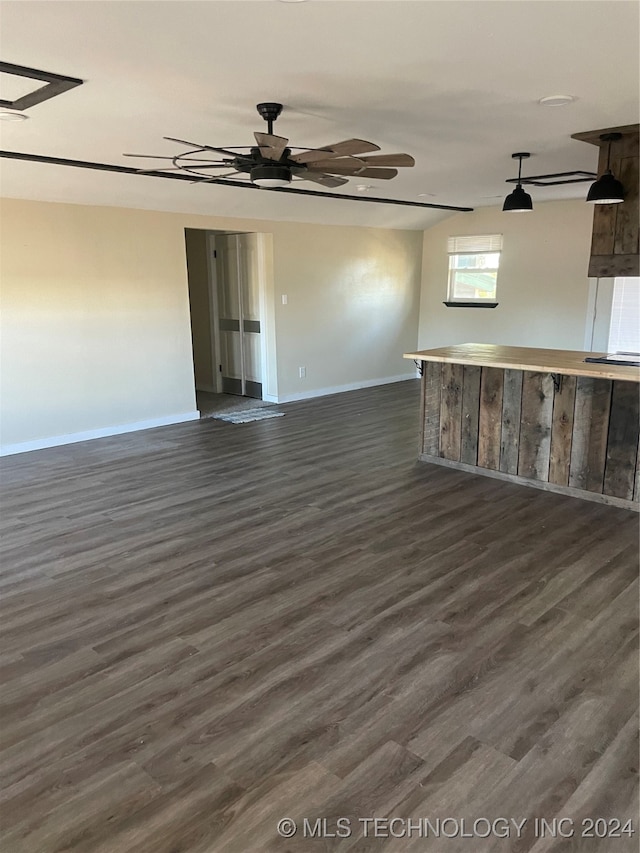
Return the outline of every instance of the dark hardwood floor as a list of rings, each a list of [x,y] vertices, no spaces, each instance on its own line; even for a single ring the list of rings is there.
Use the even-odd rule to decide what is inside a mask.
[[[253,853],[257,851],[427,851],[431,853],[625,853],[638,848],[638,516],[626,511],[417,462],[419,387],[414,381],[283,406],[286,417],[237,426],[212,419],[6,458],[2,463],[2,779],[2,853]],[[299,832],[289,840],[277,835],[281,818],[295,818]],[[633,820],[635,836],[617,832],[615,820]],[[601,818],[598,838],[587,837],[590,818]]]

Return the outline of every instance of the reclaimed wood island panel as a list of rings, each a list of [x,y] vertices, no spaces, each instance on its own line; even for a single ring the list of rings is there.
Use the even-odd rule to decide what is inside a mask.
[[[465,344],[405,354],[405,358],[423,362],[419,459],[631,509],[640,510],[639,444],[640,426],[640,368],[624,365],[585,363],[584,359],[597,353],[477,344]]]

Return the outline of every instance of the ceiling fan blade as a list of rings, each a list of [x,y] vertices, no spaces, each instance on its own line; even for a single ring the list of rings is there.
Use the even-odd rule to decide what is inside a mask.
[[[339,159],[325,161],[315,162],[307,166],[309,171],[318,172],[357,177],[377,178],[385,180],[395,177],[398,173],[397,169],[389,168],[381,168],[369,167],[365,164],[361,165],[356,160],[356,164],[343,162]]]
[[[278,161],[281,157],[287,147],[289,140],[285,138],[273,135],[256,132],[254,135],[260,151],[261,155],[267,159]]]
[[[308,180],[326,187],[333,188],[347,184],[348,180],[345,178],[324,174],[320,174],[307,170],[294,173],[297,178],[306,181]]]
[[[308,163],[320,160],[325,160],[334,157],[353,155],[380,150],[380,146],[364,140],[355,139],[351,139],[317,149],[309,149],[298,154],[292,155],[291,159],[300,163]]]
[[[411,155],[405,154],[386,154],[382,155],[363,156],[360,159],[368,165],[375,166],[411,167],[415,165],[415,160]]]
[[[207,145],[203,145],[196,143],[171,137],[162,137],[166,140],[189,146],[199,151],[204,150],[210,150],[225,154],[233,158],[235,158],[239,156],[237,152],[224,148]]]
[[[307,164],[307,169],[317,172],[324,172],[334,174],[339,174],[352,175],[367,167],[359,158],[351,157],[342,157],[329,160],[315,161],[311,163]]]
[[[389,168],[365,168],[357,173],[357,177],[362,177],[386,180],[394,178],[398,173],[397,169]]]

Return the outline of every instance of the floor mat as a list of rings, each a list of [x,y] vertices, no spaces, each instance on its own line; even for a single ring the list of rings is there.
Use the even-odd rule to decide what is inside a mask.
[[[275,411],[271,408],[257,408],[217,414],[210,416],[216,419],[237,424],[245,423],[284,416],[284,412]]]

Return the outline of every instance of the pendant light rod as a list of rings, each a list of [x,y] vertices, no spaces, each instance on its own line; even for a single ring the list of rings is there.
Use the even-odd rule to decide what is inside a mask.
[[[530,157],[531,156],[529,152],[520,152],[518,153],[513,153],[512,156],[513,159],[519,159],[518,182],[517,186],[521,186],[521,178],[522,160]]]

